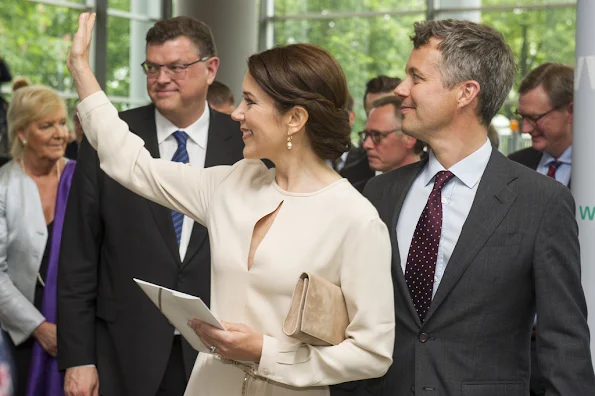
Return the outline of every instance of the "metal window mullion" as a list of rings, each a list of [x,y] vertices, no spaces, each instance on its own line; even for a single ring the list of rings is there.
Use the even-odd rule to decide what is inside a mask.
[[[172,17],[173,15],[173,0],[161,0],[161,19],[168,19]]]
[[[90,11],[92,8],[87,5],[68,1],[54,0],[28,0],[31,2],[36,3],[40,3],[53,6],[66,7],[64,8],[77,9],[83,11]]]
[[[296,14],[280,16],[276,15],[264,18],[265,20],[274,22],[288,20],[299,20],[308,19],[312,20],[329,19],[336,19],[360,17],[362,18],[390,16],[409,15],[415,15],[422,14],[426,11],[423,9],[418,9],[414,10],[396,10],[380,11],[358,12],[335,12],[311,14]]]
[[[435,0],[427,0],[426,3],[426,20],[431,20],[435,19],[436,14],[435,9]]]
[[[105,92],[107,77],[107,18],[108,0],[96,0],[96,20],[94,32],[95,36],[95,65],[94,72],[100,86]]]
[[[143,22],[155,22],[159,20],[159,18],[152,18],[147,15],[134,13],[115,9],[109,8],[107,10],[107,15],[110,16],[118,17],[131,20]]]
[[[134,98],[122,96],[118,96],[108,95],[108,98],[111,102],[116,103],[125,103],[133,105],[146,105],[148,102],[148,100],[140,98]]]
[[[260,0],[260,7],[259,30],[259,39],[258,41],[259,51],[262,51],[272,47],[274,43],[274,21],[270,18],[274,18],[274,0]]]

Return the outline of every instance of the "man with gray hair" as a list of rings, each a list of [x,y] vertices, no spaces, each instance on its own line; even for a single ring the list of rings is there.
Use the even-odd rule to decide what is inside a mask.
[[[407,78],[394,90],[402,100],[402,132],[427,143],[430,149],[427,159],[378,176],[368,183],[364,193],[376,207],[391,231],[393,247],[393,278],[395,289],[396,336],[392,366],[383,378],[366,381],[367,394],[387,396],[399,395],[472,396],[527,396],[529,392],[530,360],[529,348],[534,312],[538,314],[537,355],[546,380],[547,395],[571,396],[595,394],[595,381],[590,353],[586,303],[580,279],[580,259],[574,201],[567,187],[510,160],[492,148],[487,136],[487,127],[511,90],[516,70],[514,56],[500,33],[491,27],[466,21],[442,20],[415,23],[412,50],[406,68]]]

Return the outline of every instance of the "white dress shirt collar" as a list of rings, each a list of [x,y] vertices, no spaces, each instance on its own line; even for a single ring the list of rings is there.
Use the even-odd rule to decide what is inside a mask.
[[[449,170],[469,188],[472,188],[480,181],[491,155],[492,147],[489,140],[486,138],[486,143],[477,150],[452,166]],[[429,150],[429,156],[428,163],[424,168],[421,176],[425,186],[431,184],[437,172],[445,170],[435,156],[432,150]]]
[[[201,149],[206,150],[208,138],[208,130],[210,118],[210,109],[205,101],[205,107],[202,115],[192,124],[185,128],[179,128],[162,115],[156,108],[155,111],[155,119],[157,132],[158,144],[160,144],[166,140],[170,135],[179,130],[183,130]]]
[[[558,159],[554,158],[551,154],[544,152],[543,153],[542,157],[538,166],[549,166],[550,163],[557,160],[559,162],[563,164],[572,165],[572,144],[562,154]]]

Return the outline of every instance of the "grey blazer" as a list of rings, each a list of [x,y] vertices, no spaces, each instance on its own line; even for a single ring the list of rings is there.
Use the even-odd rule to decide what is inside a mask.
[[[537,357],[546,381],[546,395],[551,396],[595,396],[595,381],[590,353],[586,303],[581,284],[581,271],[577,224],[575,218],[575,204],[569,190],[554,180],[509,160],[494,150],[479,185],[473,204],[424,323],[420,322],[413,306],[401,267],[399,249],[409,249],[397,245],[396,226],[404,200],[413,181],[424,165],[424,161],[372,178],[363,193],[370,199],[389,228],[393,245],[393,278],[395,290],[396,335],[392,366],[383,378],[368,381],[365,393],[379,396],[527,396],[529,392],[530,354],[530,336],[535,311],[539,318],[537,325]]]
[[[37,276],[47,240],[47,229],[38,188],[34,181],[26,175],[17,162],[13,160],[0,168],[0,322],[2,327],[10,336],[15,345],[19,345],[29,338],[31,334],[45,319],[33,304]]]

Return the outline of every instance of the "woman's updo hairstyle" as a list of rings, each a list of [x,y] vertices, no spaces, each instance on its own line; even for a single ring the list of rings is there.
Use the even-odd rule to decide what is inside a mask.
[[[279,114],[285,114],[296,105],[306,109],[309,116],[305,129],[313,149],[318,156],[324,159],[335,160],[351,148],[349,114],[347,108],[347,102],[349,94],[345,76],[339,64],[329,52],[320,47],[310,44],[294,44],[273,48],[251,56],[248,60],[248,71],[260,87],[274,100]]]

